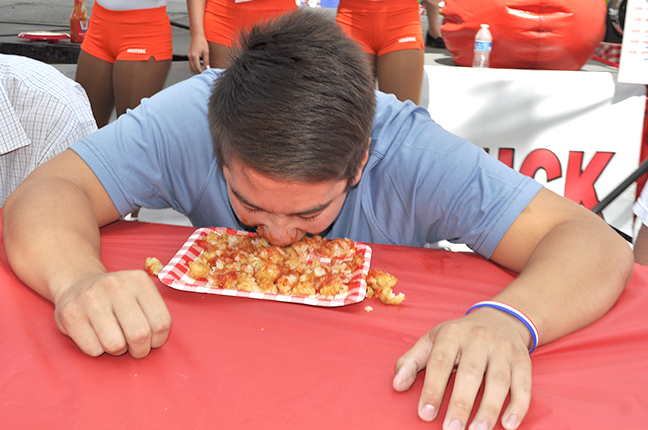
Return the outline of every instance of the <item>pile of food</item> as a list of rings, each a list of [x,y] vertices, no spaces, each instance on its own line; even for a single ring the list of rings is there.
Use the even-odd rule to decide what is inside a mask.
[[[349,284],[363,276],[364,254],[358,250],[356,243],[349,239],[328,239],[318,236],[308,237],[287,247],[271,246],[266,239],[256,236],[211,232],[195,241],[202,251],[194,260],[187,262],[189,277],[198,280],[205,280],[214,287],[222,289],[278,294],[290,296],[304,296],[326,298],[338,296],[349,292]],[[406,298],[402,293],[395,296],[392,290],[398,279],[383,270],[371,268],[366,278],[367,286],[367,297],[377,296],[384,304],[399,304]],[[158,259],[148,258],[146,262],[147,271],[151,274],[159,273],[162,267]]]
[[[375,295],[383,303],[391,305],[399,305],[405,300],[405,296],[402,292],[396,295],[393,291],[393,287],[398,283],[398,279],[384,270],[376,268],[371,268],[366,278],[367,286],[367,298],[371,298]]]
[[[356,251],[356,247],[353,241],[346,239],[327,240],[318,236],[306,238],[287,247],[271,246],[265,238],[236,235],[210,233],[198,242],[204,250],[195,260],[189,263],[189,276],[195,279],[207,278],[210,284],[219,288],[255,292],[274,293],[297,296],[335,296],[346,292],[353,276],[358,275],[364,263],[364,257]]]

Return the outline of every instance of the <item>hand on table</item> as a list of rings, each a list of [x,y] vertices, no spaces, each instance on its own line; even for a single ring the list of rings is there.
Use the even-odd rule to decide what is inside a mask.
[[[199,75],[205,69],[209,69],[210,65],[209,46],[207,41],[204,36],[202,37],[194,36],[191,40],[190,47],[188,55],[190,70]],[[201,58],[203,63],[201,66]]]
[[[161,347],[167,340],[171,326],[171,317],[156,287],[148,275],[143,271],[134,270],[95,275],[84,279],[72,285],[55,298],[55,321],[60,331],[71,338],[87,355],[98,356],[105,352],[112,355],[120,355],[129,351],[134,358],[141,358],[147,356],[152,348]]]
[[[507,429],[516,429],[528,411],[531,394],[531,362],[527,347],[529,338],[526,327],[509,315],[494,309],[478,309],[465,317],[440,324],[424,336],[405,354],[396,363],[396,374],[393,381],[394,390],[401,391],[409,389],[415,380],[419,371],[427,369],[418,408],[419,417],[429,422],[437,416],[451,374],[456,365],[456,374],[454,386],[443,425],[444,430],[485,430],[494,428],[507,396],[510,390],[510,401],[502,416],[502,426]],[[468,421],[483,380],[484,392],[472,424],[468,427]]]

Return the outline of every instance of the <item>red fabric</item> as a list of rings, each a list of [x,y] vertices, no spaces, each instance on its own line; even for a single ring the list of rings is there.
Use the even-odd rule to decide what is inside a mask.
[[[208,0],[205,7],[204,24],[205,36],[208,41],[229,47],[237,40],[240,31],[249,27],[256,22],[266,20],[297,8],[295,1],[291,0],[256,0],[252,1],[222,0]]]
[[[420,6],[415,0],[384,1],[348,0],[340,0],[337,8],[336,21],[348,36],[356,41],[364,51],[375,56],[379,57],[392,52],[404,50],[425,50],[425,45],[421,29]]]
[[[593,54],[592,59],[599,61],[617,68],[619,67],[620,56],[622,44],[618,43],[600,42]]]
[[[6,429],[137,428],[178,429],[388,429],[441,429],[441,418],[432,424],[421,422],[415,413],[423,378],[421,374],[412,390],[399,394],[391,388],[394,362],[422,335],[440,321],[461,316],[475,302],[488,299],[514,278],[510,273],[474,254],[378,245],[373,245],[372,265],[388,270],[401,280],[396,289],[408,295],[402,306],[389,307],[373,299],[340,308],[326,308],[178,291],[156,282],[174,320],[169,343],[139,361],[129,356],[92,358],[84,355],[71,341],[58,332],[53,321],[53,306],[20,283],[9,269],[4,249],[0,246],[0,424]],[[613,310],[593,325],[536,350],[533,355],[533,394],[531,408],[522,429],[578,429],[643,428],[648,420],[648,317],[648,269],[637,266],[631,283]],[[109,270],[143,269],[145,258],[153,255],[166,264],[194,230],[190,228],[120,221],[102,230],[102,256]],[[374,312],[364,312],[365,305],[372,305]]]
[[[150,9],[116,10],[105,9],[96,1],[92,8],[92,15],[88,30],[81,46],[82,50],[93,56],[110,63],[114,64],[116,60],[123,61],[148,61],[152,56],[156,61],[173,60],[173,46],[171,25],[165,6]]]
[[[605,35],[607,10],[604,1],[580,0],[446,0],[441,12],[444,18],[441,28],[443,39],[454,63],[461,66],[471,66],[473,58],[474,38],[481,24],[489,24],[493,39],[490,66],[494,68],[517,68],[555,70],[579,70],[589,59]]]

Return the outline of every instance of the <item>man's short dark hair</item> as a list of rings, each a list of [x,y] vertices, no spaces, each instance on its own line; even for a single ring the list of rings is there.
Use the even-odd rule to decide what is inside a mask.
[[[267,176],[281,180],[308,182],[345,179],[350,183],[358,172],[368,148],[375,111],[375,96],[373,79],[365,54],[355,42],[346,36],[334,20],[322,12],[302,8],[274,19],[255,25],[240,35],[238,45],[234,49],[229,66],[215,82],[209,104],[209,122],[219,167],[227,166],[232,158]]]

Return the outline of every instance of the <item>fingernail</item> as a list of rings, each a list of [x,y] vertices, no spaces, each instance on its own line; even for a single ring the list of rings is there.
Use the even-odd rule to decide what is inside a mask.
[[[462,425],[460,421],[456,419],[452,419],[448,424],[446,428],[446,430],[462,430]]]
[[[489,428],[487,424],[483,422],[479,422],[475,425],[474,430],[488,430],[488,428]]]
[[[510,414],[506,419],[504,424],[507,429],[516,429],[519,425],[519,420],[516,414]]]
[[[394,383],[399,384],[399,385],[403,383],[403,377],[404,371],[403,373],[402,369],[399,369],[394,376]]]
[[[420,415],[421,419],[425,421],[432,421],[435,417],[436,410],[435,410],[434,406],[430,405],[431,404],[426,404],[421,408]]]

